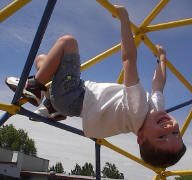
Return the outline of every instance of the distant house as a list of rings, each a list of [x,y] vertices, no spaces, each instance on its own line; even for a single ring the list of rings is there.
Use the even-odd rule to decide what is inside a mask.
[[[16,151],[12,151],[0,148],[0,174],[6,176],[14,178],[20,178],[20,175],[22,171],[48,172],[49,160],[44,159],[32,156],[27,155],[23,153]]]
[[[0,148],[0,180],[28,180],[93,180],[94,178],[89,177],[65,175],[66,174],[56,174],[53,172],[49,172],[48,168],[49,166],[49,160],[36,157],[27,155],[23,153],[16,151],[12,151]]]

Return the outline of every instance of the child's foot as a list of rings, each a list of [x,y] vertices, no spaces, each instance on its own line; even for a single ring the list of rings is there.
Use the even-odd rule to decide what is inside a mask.
[[[37,81],[34,77],[35,76],[30,76],[27,81],[24,90],[23,88],[22,96],[26,98],[28,101],[29,102],[35,106],[39,106],[41,103],[43,99],[44,95],[47,90],[47,88],[42,84]],[[18,85],[20,79],[15,77],[7,77],[5,81],[5,82],[11,90],[16,91],[16,89]]]
[[[51,100],[46,99],[43,103],[43,104],[40,108],[35,111],[35,113],[41,115],[45,117],[47,117],[55,121],[58,121],[66,119],[66,116],[61,114],[54,109],[50,101]],[[40,121],[39,120],[34,118],[30,118],[30,120],[36,121]]]

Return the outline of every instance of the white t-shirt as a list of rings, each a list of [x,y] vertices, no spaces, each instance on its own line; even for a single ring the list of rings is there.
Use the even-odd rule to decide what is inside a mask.
[[[83,121],[83,131],[87,137],[103,138],[119,134],[124,133],[132,132],[136,134],[142,125],[149,109],[149,108],[153,108],[156,110],[164,110],[164,106],[165,102],[164,97],[161,92],[157,91],[150,95],[144,89],[140,83],[133,86],[127,87],[123,84],[111,83],[99,83],[88,81],[86,81],[85,84],[86,89],[84,98],[83,107],[81,114]]]

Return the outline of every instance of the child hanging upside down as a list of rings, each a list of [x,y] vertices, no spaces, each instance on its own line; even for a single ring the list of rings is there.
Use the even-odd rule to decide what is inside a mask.
[[[99,83],[88,81],[83,81],[80,77],[80,59],[77,41],[72,35],[65,35],[59,38],[51,49],[47,54],[39,55],[36,59],[36,64],[37,72],[34,77],[29,77],[23,92],[23,96],[27,98],[33,105],[39,106],[43,99],[43,95],[48,89],[44,86],[52,77],[52,84],[50,90],[50,100],[48,94],[44,104],[48,110],[47,116],[53,119],[64,119],[68,116],[78,116],[82,118],[84,134],[88,137],[99,138],[103,138],[116,135],[122,133],[126,133],[133,132],[137,137],[137,141],[139,145],[142,159],[146,162],[156,167],[164,168],[173,165],[182,157],[186,150],[179,131],[179,127],[177,121],[171,116],[165,112],[165,102],[163,92],[166,79],[166,53],[163,47],[159,45],[156,46],[158,54],[159,62],[155,71],[152,84],[152,95],[146,92],[140,82],[137,71],[137,52],[131,30],[128,14],[124,7],[116,5],[121,25],[121,49],[122,63],[124,71],[124,84],[110,83]],[[6,82],[11,89],[15,90],[17,85],[14,77],[7,77]],[[42,113],[45,117],[45,107],[35,111],[38,113]]]

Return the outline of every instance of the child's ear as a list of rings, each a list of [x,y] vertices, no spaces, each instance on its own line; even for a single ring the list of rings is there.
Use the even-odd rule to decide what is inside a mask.
[[[139,145],[143,145],[141,144],[143,143],[145,139],[143,130],[141,129],[138,131],[137,142]]]

